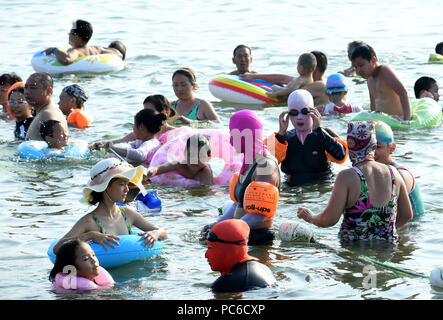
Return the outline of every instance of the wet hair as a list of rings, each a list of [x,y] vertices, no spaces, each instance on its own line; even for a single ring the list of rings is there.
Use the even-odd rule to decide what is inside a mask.
[[[75,258],[76,260],[75,251],[79,248],[83,241],[76,239],[62,244],[57,253],[55,261],[53,268],[50,272],[49,276],[49,280],[54,283],[55,278],[58,273],[62,272],[65,267],[70,265],[75,267]]]
[[[154,114],[156,113],[151,109],[142,109],[135,115],[134,120],[136,126],[138,127],[142,124],[144,125],[147,130],[153,134],[159,132],[163,123],[163,121],[167,120],[167,116],[163,113]]]
[[[323,52],[319,51],[311,51],[311,53],[315,56],[317,65],[316,66],[319,71],[323,74],[324,74],[327,68],[328,63],[326,55]]]
[[[171,104],[169,100],[164,96],[160,94],[155,94],[157,95],[153,95],[147,96],[143,102],[143,104],[150,103],[155,107],[156,111],[160,113],[164,113],[168,114],[169,117],[174,117],[176,113],[174,109],[172,107],[171,109]]]
[[[75,32],[83,41],[87,42],[91,39],[93,32],[93,30],[92,25],[88,22],[84,20],[79,19],[75,21],[75,30],[73,27],[73,29]]]
[[[248,49],[250,54],[252,53],[251,48],[245,45],[241,44],[237,46],[233,51],[233,57],[235,57],[237,49],[238,50],[244,48]]]
[[[435,48],[435,52],[438,54],[439,54],[443,55],[443,42],[441,42],[437,44]]]
[[[42,85],[45,90],[49,88],[53,88],[54,83],[52,78],[48,73],[44,72],[36,72],[38,73],[33,73],[28,79],[31,77],[36,77]]]
[[[60,121],[51,119],[43,122],[40,126],[40,134],[43,140],[45,140],[45,137],[48,136],[53,136],[54,128],[57,124],[60,124]]]
[[[414,85],[414,90],[415,96],[418,100],[421,91],[424,90],[430,90],[433,85],[437,83],[435,79],[431,77],[430,77],[425,76],[421,77],[416,81]]]
[[[199,151],[204,147],[207,148],[207,154],[209,158],[211,155],[211,147],[208,136],[201,134],[194,134],[188,138],[186,142],[185,153],[191,148],[191,143],[194,147],[196,143]]]
[[[366,44],[365,44],[354,49],[351,55],[351,61],[359,57],[366,60],[371,61],[372,57],[377,57],[375,52],[373,48],[370,45]]]
[[[360,46],[367,45],[364,41],[358,40],[354,40],[356,41],[349,42],[347,47],[347,51],[349,55],[352,55],[352,53],[354,50],[356,48]]]
[[[317,63],[315,55],[312,53],[305,53],[301,55],[300,56],[298,60],[298,61],[302,67],[303,66],[308,72],[312,72],[315,70]]]
[[[109,44],[108,48],[113,48],[118,50],[122,55],[122,60],[125,60],[126,52],[126,46],[120,41],[114,41]]]
[[[24,86],[19,86],[15,88],[9,92],[8,97],[8,101],[10,97],[13,92],[17,92],[23,94],[24,96]]]
[[[196,83],[196,77],[195,73],[193,69],[184,67],[177,70],[173,73],[172,80],[178,74],[183,75],[189,80],[192,85],[195,85]]]
[[[14,73],[5,73],[0,76],[0,85],[4,85],[6,84],[11,85],[17,82],[21,82],[22,80],[22,78],[16,74]]]

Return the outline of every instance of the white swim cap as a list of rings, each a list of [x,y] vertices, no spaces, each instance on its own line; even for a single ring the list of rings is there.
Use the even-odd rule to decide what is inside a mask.
[[[314,107],[314,103],[313,98],[310,92],[304,89],[300,89],[293,91],[288,97],[288,108],[289,110],[296,109],[301,109],[305,107],[309,107],[313,108]]]

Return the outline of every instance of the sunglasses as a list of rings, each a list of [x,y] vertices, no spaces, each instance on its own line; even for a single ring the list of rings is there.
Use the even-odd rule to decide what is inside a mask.
[[[212,232],[208,232],[206,237],[206,241],[207,240],[211,242],[219,242],[231,244],[240,245],[246,245],[247,243],[248,237],[245,238],[241,240],[233,241],[229,241],[223,240],[218,238],[216,234]]]
[[[289,115],[292,116],[298,116],[299,112],[300,113],[304,115],[308,115],[310,112],[308,108],[303,108],[300,112],[296,109],[293,109],[288,112]]]

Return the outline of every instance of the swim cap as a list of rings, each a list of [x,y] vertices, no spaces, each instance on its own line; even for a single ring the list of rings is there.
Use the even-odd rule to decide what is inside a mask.
[[[353,165],[355,165],[366,160],[373,160],[377,146],[377,141],[375,131],[375,126],[373,121],[361,121],[357,122],[348,122],[347,143],[349,152],[349,156],[351,161]]]
[[[377,121],[375,124],[376,138],[378,143],[394,143],[394,136],[391,127],[382,121]]]
[[[247,244],[250,231],[248,224],[242,220],[238,219],[228,219],[215,224],[210,230],[207,240],[208,248],[205,255],[213,271],[218,271],[222,274],[228,273],[239,263],[251,260],[259,261],[260,260],[248,254],[248,248]]]
[[[62,91],[69,95],[69,96],[77,98],[78,100],[82,100],[83,102],[87,101],[88,97],[88,96],[84,88],[77,84],[74,84],[64,87]]]
[[[346,83],[346,79],[343,75],[338,73],[335,73],[330,75],[327,79],[326,86],[326,93],[329,94],[339,92],[349,91],[348,90]]]
[[[253,111],[249,110],[240,110],[233,114],[230,119],[229,126],[231,136],[230,139],[230,143],[236,151],[244,154],[243,160],[243,164],[240,170],[240,174],[243,174],[249,164],[252,164],[255,160],[255,153],[264,153],[267,149],[263,142],[262,135],[263,126],[261,121]]]
[[[301,109],[306,107],[308,108],[312,108],[314,107],[314,103],[313,98],[310,92],[304,89],[300,89],[293,91],[288,97],[288,108],[289,110],[296,109]]]

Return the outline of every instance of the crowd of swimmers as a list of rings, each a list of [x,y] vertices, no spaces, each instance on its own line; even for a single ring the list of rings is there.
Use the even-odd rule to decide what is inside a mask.
[[[391,66],[380,64],[373,48],[363,41],[349,42],[347,53],[352,67],[324,78],[328,60],[323,52],[316,51],[300,54],[297,66],[298,76],[259,73],[251,70],[252,54],[250,47],[241,44],[234,49],[232,61],[237,68],[229,74],[238,75],[244,80],[261,79],[280,84],[269,88],[269,95],[286,102],[288,108],[279,114],[277,130],[267,137],[263,136],[263,121],[253,111],[246,109],[235,112],[229,119],[230,142],[236,152],[243,154],[241,170],[232,177],[229,194],[232,203],[217,220],[203,227],[199,239],[207,244],[206,256],[212,270],[221,272],[221,276],[211,285],[214,291],[234,292],[273,285],[276,281],[270,269],[248,253],[248,245],[269,244],[275,239],[274,224],[282,181],[280,171],[285,174],[285,183],[291,186],[314,184],[332,177],[331,162],[342,164],[349,158],[353,167],[341,171],[335,178],[332,194],[325,209],[315,215],[309,208],[299,207],[297,213],[298,218],[320,227],[333,227],[344,215],[338,236],[345,241],[378,239],[395,242],[398,238],[397,230],[414,217],[425,212],[418,185],[412,172],[392,159],[396,146],[392,129],[382,122],[349,122],[346,139],[341,139],[333,130],[322,126],[322,115],[358,112],[363,108],[348,101],[347,77],[360,76],[367,80],[371,110],[383,111],[404,122],[411,120],[411,104],[405,87]],[[198,180],[203,185],[212,185],[213,175],[209,162],[211,155],[211,145],[206,136],[197,133],[188,138],[185,150],[185,160],[165,163],[153,168],[149,163],[159,146],[178,129],[176,125],[188,125],[199,122],[222,123],[211,103],[194,95],[198,86],[195,72],[189,68],[181,68],[172,73],[172,86],[177,99],[171,102],[161,94],[149,95],[143,102],[143,109],[135,113],[133,131],[118,139],[90,143],[90,149],[112,148],[118,156],[103,159],[90,169],[90,181],[83,190],[83,200],[96,208],[79,219],[54,247],[57,258],[50,276],[51,281],[68,265],[75,265],[78,275],[94,281],[100,271],[98,261],[87,242],[99,243],[106,249],[118,246],[119,235],[131,234],[134,226],[141,230],[139,234],[145,246],[167,238],[166,230],[151,223],[131,206],[122,207],[117,204],[130,201],[139,193],[144,193],[147,178],[175,170],[187,178]],[[93,118],[84,108],[89,96],[80,84],[72,84],[63,88],[59,96],[58,107],[53,100],[53,79],[48,73],[36,72],[24,81],[14,73],[0,75],[0,99],[3,120],[16,120],[15,138],[23,140],[45,140],[49,148],[61,149],[69,144],[69,126],[84,128],[93,125]],[[50,47],[45,52],[56,56],[61,63],[68,64],[80,56],[110,53],[125,59],[126,47],[119,41],[112,42],[108,47],[87,46],[92,34],[91,23],[77,19],[69,33],[70,50],[65,51]],[[439,101],[438,85],[434,78],[423,76],[414,83],[414,92],[417,99],[426,97]],[[190,147],[194,143],[200,156],[193,163]],[[263,197],[270,201],[263,203]]]

